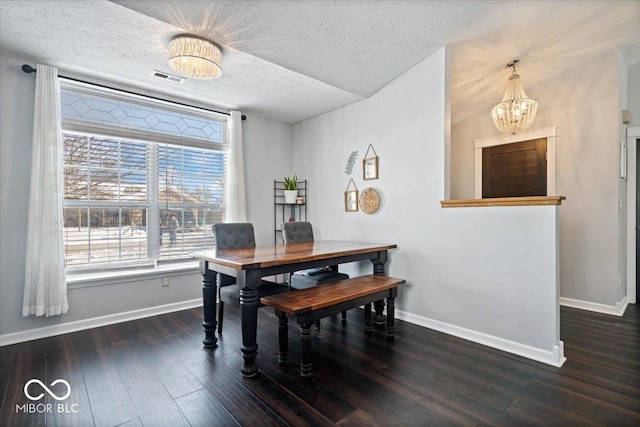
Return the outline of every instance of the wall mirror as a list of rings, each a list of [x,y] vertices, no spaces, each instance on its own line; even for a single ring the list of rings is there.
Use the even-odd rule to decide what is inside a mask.
[[[344,193],[344,197],[345,211],[348,212],[354,212],[358,211],[358,191],[354,181],[350,179],[349,183]],[[352,185],[353,185],[353,189],[350,189]]]
[[[370,143],[363,160],[363,180],[369,180],[378,179],[378,169],[379,165],[377,153]],[[373,156],[369,156],[369,152],[371,149],[373,152]]]

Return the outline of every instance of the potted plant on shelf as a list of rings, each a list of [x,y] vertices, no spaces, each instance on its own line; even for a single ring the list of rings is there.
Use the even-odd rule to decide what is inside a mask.
[[[297,176],[295,174],[292,178],[286,177],[284,179],[284,193],[285,203],[290,204],[296,204],[296,198],[298,194],[297,180]]]

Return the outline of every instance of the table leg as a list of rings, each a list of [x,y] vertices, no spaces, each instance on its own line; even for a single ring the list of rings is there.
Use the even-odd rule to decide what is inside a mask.
[[[244,271],[238,274],[237,279],[237,283],[240,288],[240,300],[241,314],[242,336],[243,341],[241,350],[244,361],[241,372],[244,377],[252,377],[256,375],[258,371],[258,367],[256,363],[256,357],[258,348],[256,336],[257,334],[257,310],[259,305],[257,288],[261,280],[260,273],[254,269],[249,272]]]
[[[312,369],[311,356],[311,335],[310,331],[313,321],[309,320],[301,320],[299,319],[298,323],[300,324],[301,338],[301,350],[300,373],[301,377],[310,377]]]
[[[204,316],[203,327],[205,333],[205,337],[203,343],[205,347],[217,347],[217,337],[215,336],[215,332],[217,324],[216,318],[217,282],[216,284],[217,273],[209,269],[207,261],[200,261],[199,270],[202,276],[203,290],[202,288],[203,300],[203,312]]]
[[[385,275],[385,265],[387,261],[388,257],[387,251],[380,251],[377,258],[372,260],[373,265],[374,269],[374,275]],[[374,301],[374,307],[375,313],[373,321],[377,325],[384,325],[385,321],[385,316],[382,314],[384,309],[384,300]]]

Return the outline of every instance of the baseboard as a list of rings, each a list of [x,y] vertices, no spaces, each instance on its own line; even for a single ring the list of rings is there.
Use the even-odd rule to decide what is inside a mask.
[[[628,304],[628,300],[626,295],[621,302],[619,302],[614,306],[567,298],[560,297],[559,300],[560,305],[584,310],[607,314],[618,316],[623,316]]]
[[[559,341],[559,345],[554,347],[549,351],[533,347],[464,328],[421,316],[399,310],[396,310],[396,318],[421,326],[436,330],[451,335],[520,356],[557,367],[561,367],[566,360],[564,356],[564,345],[562,341]]]
[[[164,314],[202,306],[202,298],[174,303],[125,312],[76,321],[40,328],[19,332],[0,335],[0,347],[13,344],[65,334],[98,327]]]

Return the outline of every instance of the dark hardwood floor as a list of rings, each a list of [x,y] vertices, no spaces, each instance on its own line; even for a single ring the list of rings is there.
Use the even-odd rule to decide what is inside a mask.
[[[429,426],[469,425],[548,426],[636,426],[640,425],[640,309],[631,304],[623,318],[561,308],[561,333],[568,361],[559,369],[397,320],[398,334],[389,342],[381,329],[369,334],[364,333],[362,311],[349,310],[346,326],[338,317],[323,319],[321,332],[313,331],[313,377],[300,379],[297,364],[300,356],[296,321],[290,321],[290,363],[282,368],[277,362],[277,319],[269,308],[259,310],[259,375],[251,380],[241,377],[239,310],[226,306],[224,332],[216,350],[202,348],[202,309],[194,309],[0,348],[0,388],[2,395],[0,426],[263,426],[280,425]],[[37,384],[29,386],[30,395],[46,394],[40,401],[31,402],[25,397],[24,386],[31,379],[40,379],[45,385],[62,378],[70,383],[71,395],[65,400],[58,401]],[[67,390],[62,383],[50,388],[58,398]]]

